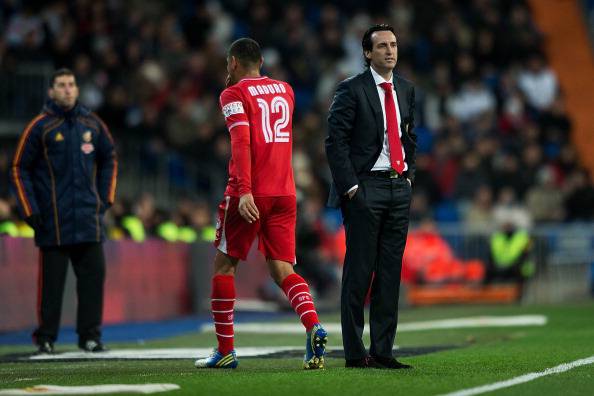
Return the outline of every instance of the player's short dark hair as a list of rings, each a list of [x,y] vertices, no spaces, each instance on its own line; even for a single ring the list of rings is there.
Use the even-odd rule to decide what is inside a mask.
[[[54,85],[55,81],[58,77],[65,76],[71,76],[75,77],[75,75],[73,71],[67,68],[60,68],[52,73],[49,83],[51,89]]]
[[[395,31],[393,27],[387,24],[377,24],[370,27],[364,34],[362,40],[362,46],[364,59],[367,66],[370,66],[370,61],[365,55],[365,51],[371,51],[373,48],[373,43],[371,37],[373,33],[380,31],[391,31],[395,36]]]
[[[248,38],[240,38],[232,43],[228,51],[228,57],[234,56],[242,65],[259,65],[262,57],[261,52],[260,46],[255,40]]]

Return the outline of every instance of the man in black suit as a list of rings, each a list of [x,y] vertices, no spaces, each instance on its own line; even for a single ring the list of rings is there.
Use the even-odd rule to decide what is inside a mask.
[[[395,33],[391,25],[374,25],[364,34],[362,42],[363,52],[368,69],[362,73],[339,83],[329,112],[326,151],[333,178],[328,204],[332,207],[340,207],[344,218],[347,248],[343,271],[341,299],[341,318],[346,367],[403,369],[412,367],[395,360],[392,353],[397,325],[399,291],[402,261],[407,236],[412,185],[414,181],[416,137],[413,133],[414,88],[411,83],[393,74],[397,59],[397,45]],[[365,298],[371,288],[370,317],[371,346],[368,354],[362,340]]]

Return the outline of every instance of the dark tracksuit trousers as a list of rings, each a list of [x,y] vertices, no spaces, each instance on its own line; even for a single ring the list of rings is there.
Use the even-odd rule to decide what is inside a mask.
[[[71,261],[76,277],[76,290],[78,301],[76,330],[79,337],[79,344],[83,344],[88,340],[99,340],[101,336],[101,328],[105,273],[105,261],[102,243],[95,242],[70,245],[46,247],[40,247],[40,260],[37,310],[39,326],[33,333],[34,342],[40,344],[46,341],[54,342],[57,338],[60,324],[61,310],[68,265]]]

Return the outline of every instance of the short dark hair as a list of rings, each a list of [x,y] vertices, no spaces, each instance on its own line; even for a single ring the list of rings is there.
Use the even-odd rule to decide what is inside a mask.
[[[232,43],[228,51],[228,57],[234,56],[242,65],[259,65],[262,57],[261,52],[260,46],[255,40],[248,38],[240,38]]]
[[[393,27],[387,24],[377,24],[370,27],[364,34],[362,40],[362,46],[364,59],[367,66],[369,67],[371,62],[365,55],[365,51],[371,51],[373,48],[373,43],[371,37],[373,33],[380,31],[391,31],[395,36],[395,32]]]
[[[49,83],[51,89],[54,85],[55,81],[58,77],[65,76],[71,76],[75,77],[75,75],[73,71],[67,68],[60,68],[52,73]]]

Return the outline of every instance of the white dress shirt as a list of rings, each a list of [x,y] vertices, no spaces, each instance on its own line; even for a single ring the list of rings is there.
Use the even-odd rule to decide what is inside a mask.
[[[393,84],[391,76],[389,80],[386,80],[375,71],[371,65],[370,70],[376,85],[381,105],[384,123],[384,132],[383,147],[376,162],[372,168],[372,171],[387,171],[391,169],[389,141],[387,134],[387,129],[385,105],[385,91],[379,84],[386,82]],[[396,92],[396,87],[393,86],[392,93],[398,118],[398,121],[402,121],[400,114],[398,100]],[[405,152],[404,147],[402,144],[403,159],[405,162],[404,171],[408,170],[408,165],[405,159]],[[358,184],[350,188],[347,192],[347,194],[358,188]],[[399,132],[399,136],[401,139],[402,132],[399,124],[397,127]]]
[[[387,127],[385,105],[385,90],[379,85],[382,83],[387,82],[392,84],[392,77],[390,80],[386,80],[381,76],[370,66],[371,73],[374,79],[379,96],[381,105],[384,123],[384,134],[383,147],[377,160],[372,169],[372,171],[377,171],[390,170],[391,168],[389,141],[387,134]],[[398,118],[398,121],[402,121],[400,114],[398,100],[396,92],[396,87],[393,87],[392,92]],[[404,147],[402,145],[403,160],[405,161],[404,171],[408,170],[408,164],[406,163]],[[400,137],[403,135],[399,124],[397,125]]]

